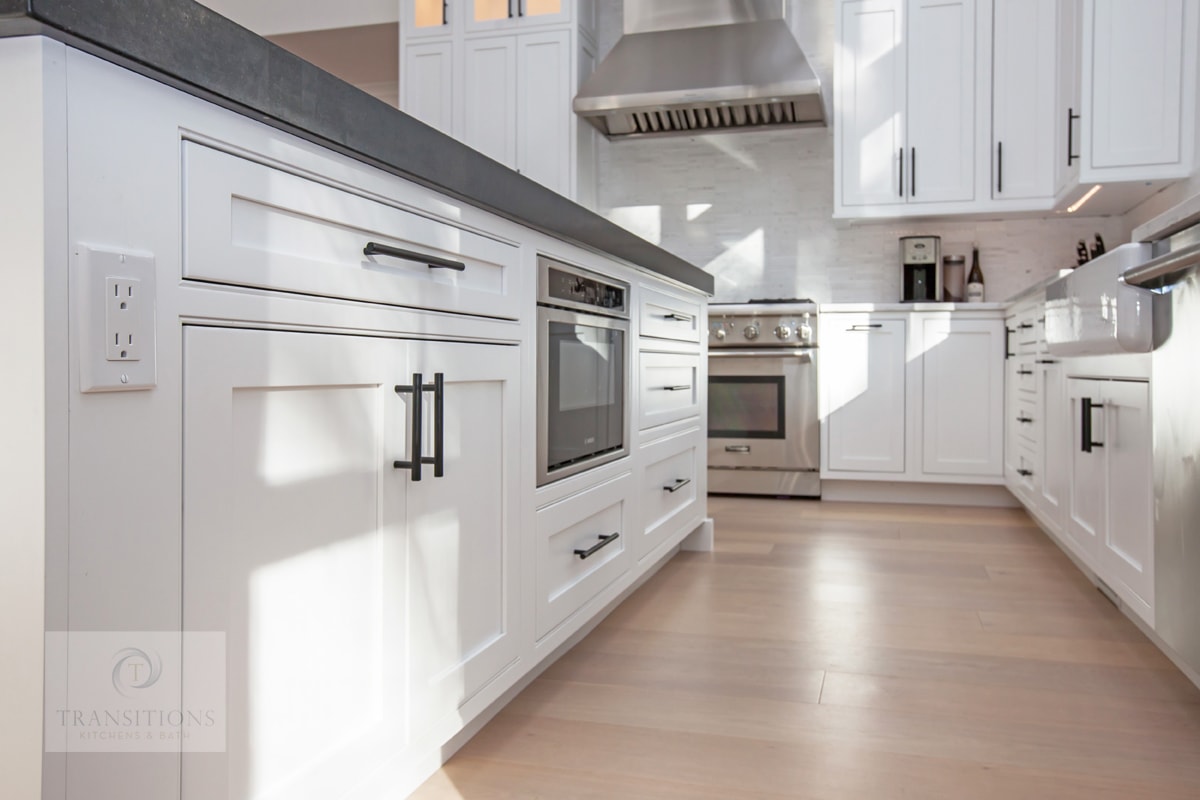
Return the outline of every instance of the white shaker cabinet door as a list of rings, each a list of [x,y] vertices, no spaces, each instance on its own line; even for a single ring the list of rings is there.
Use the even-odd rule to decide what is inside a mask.
[[[517,79],[516,39],[511,36],[498,36],[484,39],[468,40],[465,45],[464,106],[463,140],[466,144],[510,168],[517,168],[517,112],[516,103]]]
[[[1067,395],[1071,434],[1069,496],[1066,523],[1068,543],[1079,557],[1091,568],[1098,571],[1096,556],[1106,523],[1106,464],[1102,438],[1105,429],[1107,412],[1103,405],[1103,385],[1101,381],[1071,378],[1067,380]]]
[[[829,471],[900,473],[905,472],[906,411],[906,322],[902,319],[883,319],[865,314],[830,314],[822,320],[822,366],[820,377],[823,388],[823,413],[827,434],[827,463]]]
[[[406,525],[408,644],[413,735],[438,745],[457,731],[468,714],[459,711],[466,704],[477,701],[471,712],[481,710],[498,692],[480,698],[480,691],[517,658],[520,640],[517,583],[521,433],[519,348],[512,346],[416,341],[410,345],[410,372],[420,372],[427,386],[443,374],[442,449],[445,474],[437,478],[432,465],[425,466],[421,481],[409,484]],[[425,454],[435,453],[437,414],[432,393],[425,393]]]
[[[1152,464],[1149,383],[1133,381],[1106,381],[1104,401],[1106,422],[1103,444],[1108,470],[1107,502],[1108,516],[1100,551],[1101,573],[1120,597],[1147,622],[1153,626],[1154,557]]]
[[[517,140],[517,169],[524,175],[558,193],[568,197],[572,191],[570,178],[572,146],[571,132],[576,121],[570,110],[572,64],[574,60],[569,32],[564,31],[533,34],[522,34],[517,41],[518,82],[516,86]]]
[[[1056,193],[1059,156],[1057,127],[1060,117],[1056,102],[1060,36],[1059,31],[1060,6],[1070,4],[1043,0],[1003,0],[993,6],[993,69],[992,197],[1000,199],[1049,198]],[[1061,113],[1067,114],[1065,103]]]
[[[974,200],[975,185],[976,96],[975,0],[908,0],[908,100],[907,117],[908,139],[908,192],[910,203],[933,203]]]
[[[1195,0],[1084,0],[1083,60],[1082,181],[1127,180],[1186,177],[1190,173],[1194,153],[1197,19],[1200,6]]]
[[[393,457],[406,451],[406,404],[392,388],[405,375],[403,345],[387,339],[193,327],[185,332],[183,591],[183,629],[226,634],[227,750],[219,754],[184,754],[182,773],[182,800],[256,800],[279,797],[318,800],[344,796],[348,777],[371,773],[407,748],[405,612],[408,565],[403,529],[405,476],[392,468]],[[184,698],[188,695],[186,652]]]
[[[411,44],[405,45],[401,100],[401,110],[448,135],[455,134],[454,59],[454,46],[451,41]]]
[[[922,471],[928,475],[956,475],[999,476],[1003,475],[1004,401],[1004,329],[1002,320],[962,320],[940,315],[934,319],[923,320],[921,334],[923,380]]]
[[[906,38],[904,32],[904,0],[847,0],[839,5],[839,43],[835,76],[837,91],[835,134],[838,138],[837,185],[840,206],[878,206],[904,203],[907,181],[902,180],[907,157],[905,134],[907,80],[906,75]]]

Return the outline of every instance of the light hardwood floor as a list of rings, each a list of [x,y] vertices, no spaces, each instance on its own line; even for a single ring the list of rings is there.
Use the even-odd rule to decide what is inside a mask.
[[[710,497],[717,533],[715,553],[682,553],[517,698],[414,795],[418,798],[819,798],[823,800],[1075,798],[1200,798],[1200,692],[1092,586],[1020,510],[881,505]]]

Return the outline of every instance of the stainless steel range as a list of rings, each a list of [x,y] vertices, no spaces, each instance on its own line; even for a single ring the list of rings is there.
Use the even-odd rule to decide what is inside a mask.
[[[711,304],[709,308],[708,483],[709,492],[788,496],[820,497],[819,436],[817,385],[817,306],[812,300],[756,300],[735,304]]]

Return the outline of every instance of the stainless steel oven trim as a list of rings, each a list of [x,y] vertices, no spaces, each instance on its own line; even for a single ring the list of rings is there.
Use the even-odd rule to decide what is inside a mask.
[[[630,322],[626,319],[619,319],[541,306],[537,307],[537,478],[536,483],[538,487],[627,456],[630,448],[631,384],[632,366],[631,361]],[[548,469],[548,411],[546,407],[549,385],[549,360],[547,356],[549,343],[548,326],[550,321],[623,331],[624,335],[624,364],[622,410],[622,449],[612,451],[557,469],[551,475]]]
[[[628,319],[630,315],[630,284],[626,282],[539,255],[537,259],[538,275],[538,289],[537,302],[563,308],[574,309],[584,313]],[[624,302],[620,308],[602,308],[551,297],[545,292],[549,282],[549,270],[551,268],[589,279],[598,281],[623,290]]]

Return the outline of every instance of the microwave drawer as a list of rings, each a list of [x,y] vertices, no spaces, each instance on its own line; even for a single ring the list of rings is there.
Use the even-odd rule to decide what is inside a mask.
[[[520,250],[512,245],[390,204],[192,142],[183,143],[184,278],[226,284],[393,305],[511,319],[519,318],[516,272]],[[369,242],[382,247],[383,252],[365,253]]]
[[[694,416],[700,414],[700,400],[701,356],[696,353],[676,353],[649,351],[640,351],[639,356],[639,429],[645,429]]]
[[[536,517],[536,636],[539,640],[553,631],[626,572],[632,564],[631,519],[632,472],[554,503],[538,511]]]

